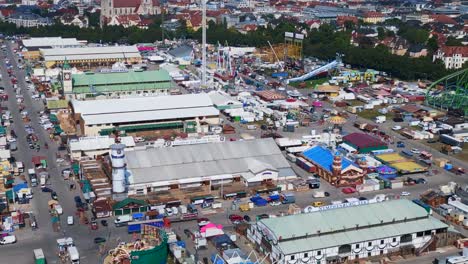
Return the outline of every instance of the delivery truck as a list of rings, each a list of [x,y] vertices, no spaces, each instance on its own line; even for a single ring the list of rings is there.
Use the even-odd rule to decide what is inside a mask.
[[[281,200],[282,204],[290,204],[295,203],[295,198],[294,194],[290,193],[286,193],[288,194],[282,194],[281,196]]]
[[[39,249],[35,249],[33,250],[34,256],[35,264],[46,264],[46,260],[42,249],[40,247]]]
[[[118,227],[127,225],[129,222],[133,220],[132,215],[120,215],[122,216],[118,216],[117,219],[114,220],[115,226]]]
[[[77,246],[71,246],[67,248],[69,256],[69,257],[72,264],[78,264],[80,263],[80,259],[78,251],[76,247]]]
[[[250,198],[251,202],[252,202],[256,205],[254,206],[266,206],[268,203],[269,202],[265,199],[259,196],[255,196]]]
[[[28,169],[28,176],[30,180],[31,184],[32,187],[36,187],[38,184],[37,177],[34,169]]]

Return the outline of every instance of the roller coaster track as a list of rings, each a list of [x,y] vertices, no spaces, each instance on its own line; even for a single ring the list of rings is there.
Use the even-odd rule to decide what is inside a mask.
[[[427,88],[426,97],[425,103],[429,106],[440,109],[445,110],[460,110],[464,112],[465,117],[468,117],[468,68],[467,68],[446,76],[434,82]]]

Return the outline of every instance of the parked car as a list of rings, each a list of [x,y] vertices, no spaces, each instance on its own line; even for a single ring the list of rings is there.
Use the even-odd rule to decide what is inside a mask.
[[[208,224],[209,222],[210,224],[210,220],[207,218],[198,218],[197,221],[199,226],[203,226]]]
[[[16,243],[16,236],[14,235],[8,235],[1,238],[0,243],[2,245],[11,244]]]
[[[53,190],[47,187],[44,187],[40,189],[42,190],[40,191],[45,192],[53,192]]]
[[[265,219],[269,218],[269,215],[267,214],[259,214],[261,215],[257,215],[257,220]]]
[[[98,244],[105,243],[106,241],[106,239],[102,237],[98,237],[94,238],[94,243]]]
[[[342,192],[345,194],[352,194],[356,192],[356,190],[354,188],[350,187],[346,187],[342,189]]]
[[[415,182],[418,184],[427,184],[427,180],[423,178],[418,178]]]
[[[96,221],[92,221],[91,224],[91,229],[93,230],[97,230],[98,229],[98,225]]]
[[[250,216],[248,215],[244,215],[244,217],[243,217],[246,222],[250,222],[251,220]]]
[[[398,125],[396,125],[392,127],[392,130],[397,131],[402,129],[402,127]]]
[[[281,202],[279,201],[274,201],[270,202],[270,205],[273,206],[277,206],[281,205]]]
[[[397,147],[400,148],[405,148],[405,146],[404,142],[400,141],[397,142]]]
[[[412,148],[411,151],[411,152],[415,154],[419,154],[422,152],[420,150],[416,148]]]
[[[242,216],[236,214],[232,214],[228,216],[230,217],[229,218],[232,223],[237,224],[243,221],[244,220]]]
[[[410,192],[403,191],[402,193],[401,191],[401,196],[409,196],[410,194]]]

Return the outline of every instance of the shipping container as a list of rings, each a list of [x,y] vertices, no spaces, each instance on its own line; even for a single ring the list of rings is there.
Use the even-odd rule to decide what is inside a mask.
[[[273,73],[272,73],[271,77],[274,78],[287,78],[288,76],[288,72],[275,72]]]
[[[315,165],[314,165],[302,157],[297,157],[296,161],[296,165],[297,165],[304,170],[310,173],[312,173],[316,172],[316,168]]]
[[[462,149],[464,141],[463,143],[463,141],[446,134],[442,134],[441,136],[440,134],[439,140],[443,143],[453,146],[461,147]]]

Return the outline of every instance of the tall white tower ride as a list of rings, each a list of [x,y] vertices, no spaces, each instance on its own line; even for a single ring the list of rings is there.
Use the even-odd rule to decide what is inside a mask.
[[[202,8],[202,82],[201,84],[203,88],[206,88],[206,69],[207,65],[206,54],[206,26],[207,28],[206,21],[206,0],[201,0]]]
[[[124,154],[125,144],[114,144],[110,146],[110,151],[112,167],[112,187],[114,193],[121,193],[125,192],[125,186],[126,182],[125,173],[126,166],[125,161],[125,152]]]

